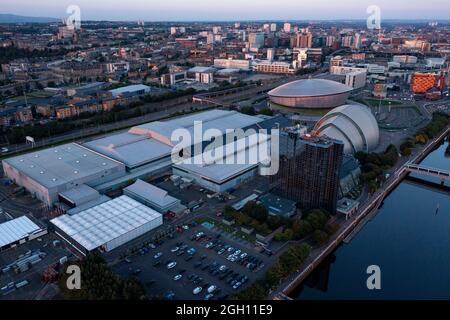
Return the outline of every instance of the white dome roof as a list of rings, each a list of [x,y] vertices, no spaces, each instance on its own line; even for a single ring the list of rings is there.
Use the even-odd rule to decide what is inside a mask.
[[[291,97],[314,96],[323,96],[340,94],[352,91],[352,88],[346,85],[334,81],[323,79],[304,79],[300,80],[297,80],[280,86],[272,90],[268,94],[269,96],[282,97]]]
[[[361,105],[344,105],[334,109],[325,115],[315,126],[314,131],[320,135],[324,135],[343,141],[345,145],[344,152],[348,154],[360,151],[369,152],[376,148],[379,142],[379,128],[375,118],[368,107]]]

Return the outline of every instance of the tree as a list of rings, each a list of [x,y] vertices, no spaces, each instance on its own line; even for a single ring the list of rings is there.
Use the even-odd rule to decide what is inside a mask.
[[[87,255],[86,258],[78,263],[80,267],[82,276],[82,285],[81,290],[67,290],[66,283],[68,275],[62,271],[60,276],[59,283],[61,289],[65,297],[69,299],[96,300],[114,300],[118,299],[127,300],[135,300],[140,299],[146,294],[143,285],[136,279],[132,279],[124,280],[117,275],[107,266],[106,262],[98,252],[94,252]]]
[[[313,239],[314,243],[318,246],[322,246],[323,245],[327,242],[328,238],[328,234],[325,232],[321,230],[315,230],[313,235]]]
[[[262,205],[260,205],[253,201],[251,201],[246,204],[242,210],[244,214],[253,218],[260,222],[266,222],[268,218],[268,213],[266,208]]]
[[[241,113],[249,115],[256,115],[256,113],[255,109],[251,106],[247,107],[242,107],[240,110]]]
[[[266,286],[264,282],[260,280],[261,281],[257,281],[239,293],[234,297],[238,300],[264,300],[267,296],[267,290]]]
[[[273,116],[274,114],[273,110],[269,108],[265,108],[263,109],[258,113],[262,115]]]
[[[294,233],[292,229],[287,229],[283,232],[278,233],[274,236],[274,240],[282,242],[284,242],[292,240],[294,236]]]
[[[295,234],[297,239],[302,239],[313,231],[313,228],[309,222],[304,220],[299,220],[299,221],[294,223],[293,228],[294,234]]]
[[[314,230],[321,229],[323,228],[328,220],[329,219],[328,214],[321,210],[317,209],[314,209],[307,212],[307,216],[306,219]]]

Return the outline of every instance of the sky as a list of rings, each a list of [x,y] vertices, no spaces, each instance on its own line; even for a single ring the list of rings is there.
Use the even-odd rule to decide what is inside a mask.
[[[115,21],[119,20],[172,21],[200,21],[225,20],[229,21],[242,20],[312,20],[351,19],[365,19],[370,15],[365,12],[370,5],[380,6],[382,19],[450,19],[450,0],[290,0],[133,0],[1,0],[0,13],[6,13],[22,15],[60,18],[67,17],[66,9],[70,5],[77,5],[81,8],[81,20],[108,20]]]

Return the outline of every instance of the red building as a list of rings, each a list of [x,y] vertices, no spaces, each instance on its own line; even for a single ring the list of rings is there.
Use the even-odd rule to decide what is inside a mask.
[[[433,89],[437,89],[442,93],[445,88],[445,77],[442,73],[441,75],[429,73],[425,74],[417,73],[413,73],[411,81],[411,91],[415,94],[425,94],[429,91]]]

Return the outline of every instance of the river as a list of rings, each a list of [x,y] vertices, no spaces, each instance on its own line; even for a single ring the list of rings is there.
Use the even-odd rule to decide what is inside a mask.
[[[450,299],[450,195],[405,180],[389,195],[376,215],[353,239],[349,244],[343,244],[318,267],[291,296],[301,300],[320,299]],[[422,161],[423,165],[450,170],[450,156],[444,154],[450,142],[443,142],[440,147],[431,153]],[[366,280],[369,276],[366,272],[369,265],[378,265],[381,271],[381,290],[367,290]]]

